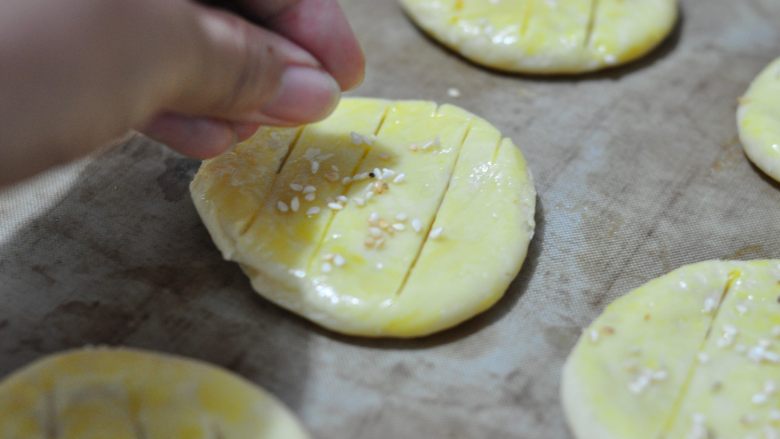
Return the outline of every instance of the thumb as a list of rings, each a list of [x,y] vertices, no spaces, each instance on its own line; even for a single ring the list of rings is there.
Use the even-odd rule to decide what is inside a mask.
[[[289,40],[253,24],[233,14],[192,3],[186,3],[193,16],[194,35],[185,37],[192,51],[175,79],[175,93],[165,110],[191,115],[206,116],[244,123],[301,124],[322,119],[331,112],[339,99],[340,91],[338,84],[319,64],[313,56]]]

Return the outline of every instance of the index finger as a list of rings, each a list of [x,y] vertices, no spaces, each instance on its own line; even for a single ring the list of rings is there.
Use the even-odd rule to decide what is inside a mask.
[[[294,42],[311,53],[336,80],[344,91],[360,84],[363,79],[365,64],[363,52],[337,0],[241,0],[242,5],[252,14],[258,17],[266,27]]]

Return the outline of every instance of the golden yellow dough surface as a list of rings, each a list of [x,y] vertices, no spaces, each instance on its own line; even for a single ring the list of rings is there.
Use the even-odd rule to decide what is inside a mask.
[[[219,368],[191,360],[165,355],[127,349],[89,348],[46,357],[15,373],[0,383],[0,439],[140,439],[304,439],[308,436],[291,413],[271,395],[248,382]]]
[[[780,57],[766,67],[754,81],[745,95],[740,101],[738,113],[738,124],[740,136],[746,153],[753,163],[776,181],[780,181]]]
[[[612,303],[584,333],[566,363],[562,390],[563,402],[572,429],[578,439],[645,438],[649,439],[728,438],[772,438],[780,434],[780,325],[780,260],[750,262],[714,261],[686,266],[648,283]]]
[[[488,308],[500,298],[522,265],[534,227],[535,192],[521,152],[489,123],[457,107],[421,101],[388,101],[356,98],[343,100],[333,115],[323,121],[298,129],[264,129],[230,153],[204,163],[192,184],[193,200],[214,240],[226,258],[239,262],[259,294],[321,325],[343,333],[371,336],[415,337],[446,329]]]
[[[501,70],[537,74],[569,74],[587,72],[630,62],[650,52],[671,32],[677,20],[677,0],[399,0],[407,13],[422,29],[447,46],[475,62]]]

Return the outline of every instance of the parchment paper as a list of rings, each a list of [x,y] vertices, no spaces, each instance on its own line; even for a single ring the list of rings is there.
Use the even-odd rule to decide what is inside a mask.
[[[570,438],[559,404],[559,379],[562,362],[581,331],[612,299],[681,265],[714,258],[780,258],[780,188],[751,166],[741,151],[734,122],[736,101],[756,74],[780,53],[780,2],[776,0],[683,0],[683,18],[676,33],[653,55],[630,66],[587,77],[546,79],[503,75],[478,68],[439,47],[413,27],[393,0],[351,0],[343,2],[368,55],[368,77],[356,94],[392,98],[420,98],[454,102],[490,120],[521,146],[535,175],[539,194],[538,229],[523,271],[498,307],[453,330],[417,341],[364,340],[339,336],[322,330],[256,296],[237,267],[220,259],[189,199],[188,184],[198,164],[138,136],[119,147],[0,194],[0,373],[5,374],[45,354],[87,344],[127,345],[186,355],[222,365],[269,389],[293,409],[317,438]],[[447,96],[450,86],[462,91],[459,99]]]

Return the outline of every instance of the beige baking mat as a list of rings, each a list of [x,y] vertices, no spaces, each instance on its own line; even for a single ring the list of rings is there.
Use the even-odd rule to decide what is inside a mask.
[[[454,102],[492,121],[521,146],[533,170],[539,194],[538,229],[526,265],[504,300],[488,313],[451,331],[418,341],[368,341],[329,334],[255,296],[237,267],[220,259],[188,197],[188,184],[198,164],[139,137],[109,152],[0,194],[0,372],[6,373],[47,353],[88,344],[122,344],[188,355],[223,365],[268,388],[293,408],[318,438],[569,438],[557,397],[561,365],[581,330],[613,298],[682,264],[715,258],[780,258],[780,188],[747,163],[736,137],[735,102],[755,75],[780,52],[780,3],[776,0],[684,0],[681,27],[662,48],[640,63],[602,74],[570,79],[538,79],[497,74],[476,67],[441,49],[413,27],[393,0],[343,1],[369,56],[368,77],[358,94],[391,98],[420,98]],[[461,90],[459,99],[447,96],[451,87]]]

